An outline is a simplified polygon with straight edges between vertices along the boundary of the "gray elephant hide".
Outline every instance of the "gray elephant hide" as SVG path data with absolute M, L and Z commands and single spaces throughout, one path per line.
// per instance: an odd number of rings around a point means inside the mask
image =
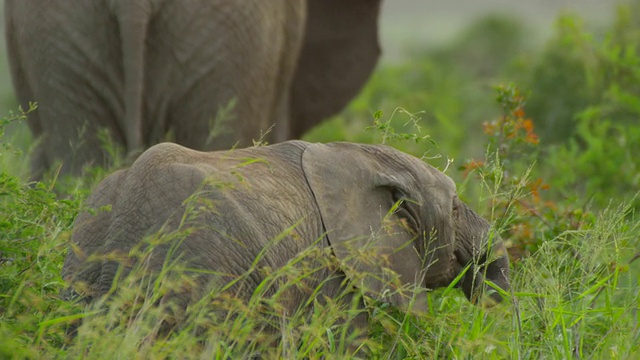
M 133 255 L 152 234 L 180 234 L 156 245 L 150 258 L 145 259 L 148 269 L 156 272 L 173 259 L 184 260 L 197 276 L 199 286 L 175 296 L 186 304 L 206 292 L 236 281 L 225 291 L 246 299 L 262 284 L 267 272 L 279 269 L 309 249 L 319 249 L 321 268 L 309 275 L 303 286 L 293 287 L 286 295 L 287 306 L 293 311 L 312 296 L 319 296 L 315 291 L 330 297 L 354 286 L 374 298 L 394 304 L 405 310 L 426 310 L 425 289 L 447 286 L 463 271 L 467 271 L 460 282 L 467 297 L 473 301 L 485 289 L 484 276 L 503 289 L 509 288 L 507 256 L 500 238 L 490 236 L 489 224 L 458 199 L 453 181 L 441 172 L 418 159 L 386 146 L 344 143 L 312 144 L 300 141 L 290 141 L 275 145 L 220 152 L 197 152 L 172 143 L 159 144 L 144 152 L 130 168 L 116 172 L 102 181 L 87 201 L 87 207 L 97 211 L 80 213 L 76 221 L 70 250 L 63 267 L 63 278 L 88 300 L 103 296 L 111 289 L 119 267 L 128 273 Z M 273 285 L 268 294 L 276 292 L 279 286 Z

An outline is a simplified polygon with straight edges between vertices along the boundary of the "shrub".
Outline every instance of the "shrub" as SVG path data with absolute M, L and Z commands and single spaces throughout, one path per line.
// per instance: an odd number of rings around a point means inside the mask
M 566 15 L 560 18 L 557 23 L 557 32 L 533 67 L 526 82 L 530 92 L 528 111 L 539 123 L 541 137 L 551 144 L 565 141 L 575 134 L 581 120 L 585 117 L 597 117 L 601 120 L 608 120 L 620 125 L 634 125 L 639 114 L 640 78 L 640 53 L 637 45 L 640 38 L 640 2 L 635 1 L 630 5 L 621 5 L 618 9 L 615 25 L 601 36 L 585 29 L 583 22 L 577 17 Z

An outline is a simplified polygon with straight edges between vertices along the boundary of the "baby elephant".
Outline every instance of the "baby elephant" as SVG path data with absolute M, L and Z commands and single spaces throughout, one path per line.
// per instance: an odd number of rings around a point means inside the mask
M 345 289 L 356 289 L 370 298 L 390 303 L 406 311 L 424 311 L 427 307 L 426 289 L 447 286 L 464 272 L 457 284 L 472 302 L 482 299 L 491 303 L 501 301 L 501 295 L 484 281 L 489 280 L 503 290 L 509 289 L 509 263 L 503 242 L 490 231 L 490 224 L 475 213 L 457 197 L 455 185 L 449 177 L 419 159 L 387 146 L 346 143 L 313 144 L 301 141 L 290 141 L 274 145 L 215 152 L 199 152 L 171 143 L 159 144 L 144 152 L 130 168 L 115 172 L 101 182 L 87 201 L 88 208 L 97 210 L 80 213 L 72 236 L 73 250 L 67 254 L 62 277 L 89 302 L 111 291 L 115 279 L 127 274 L 133 266 L 134 253 L 149 245 L 154 234 L 180 234 L 156 245 L 145 260 L 148 271 L 158 273 L 166 263 L 177 259 L 186 263 L 196 279 L 193 288 L 172 295 L 186 305 L 216 288 L 247 300 L 263 283 L 268 273 L 289 265 L 299 254 L 314 248 L 328 265 L 312 274 L 303 285 L 287 292 L 286 303 L 292 313 L 312 297 L 335 296 Z M 278 293 L 279 282 L 269 282 L 271 294 Z

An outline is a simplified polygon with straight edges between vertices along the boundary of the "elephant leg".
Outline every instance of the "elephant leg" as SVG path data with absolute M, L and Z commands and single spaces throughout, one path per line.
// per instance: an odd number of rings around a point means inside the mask
M 290 5 L 289 13 L 284 17 L 285 25 L 283 32 L 285 38 L 281 49 L 279 65 L 280 70 L 276 79 L 275 89 L 277 89 L 276 95 L 274 112 L 269 117 L 275 121 L 274 130 L 270 133 L 268 139 L 270 143 L 275 143 L 297 138 L 292 132 L 291 101 L 291 89 L 297 65 L 302 49 L 304 38 L 302 36 L 307 19 L 306 14 L 306 4 L 303 2 L 299 2 L 300 7 L 290 8 L 295 5 Z
M 298 138 L 322 120 L 337 114 L 355 97 L 367 81 L 375 67 L 381 52 L 378 41 L 378 20 L 381 0 L 309 0 L 305 37 L 291 90 L 291 111 L 292 123 L 291 134 L 293 138 Z
M 25 104 L 30 101 L 38 102 L 38 109 L 29 118 L 30 127 L 35 136 L 40 138 L 40 149 L 35 155 L 34 169 L 38 175 L 42 169 L 62 160 L 62 173 L 80 174 L 84 164 L 103 165 L 106 153 L 98 137 L 98 132 L 105 127 L 117 143 L 121 143 L 122 135 L 113 124 L 113 120 L 122 115 L 121 98 L 115 94 L 121 93 L 122 83 L 121 66 L 116 60 L 120 50 L 112 35 L 114 27 L 113 20 L 106 11 L 96 11 L 94 2 L 56 0 L 47 2 L 47 6 L 41 6 L 40 2 L 32 1 L 6 2 L 7 19 L 12 19 L 12 48 L 19 48 L 19 56 L 11 54 L 13 75 L 20 103 Z
M 25 72 L 22 55 L 20 49 L 20 42 L 17 37 L 18 35 L 16 25 L 13 20 L 9 15 L 13 11 L 11 2 L 7 2 L 5 12 L 5 32 L 6 46 L 9 66 L 12 77 L 14 91 L 22 109 L 25 110 L 29 109 L 29 102 L 34 100 L 33 92 L 28 82 Z M 32 149 L 31 160 L 31 176 L 38 180 L 49 166 L 46 156 L 46 152 L 39 142 L 35 142 L 36 146 Z M 42 133 L 41 123 L 38 112 L 34 112 L 28 115 L 28 125 L 34 140 L 38 141 Z
M 245 146 L 260 138 L 275 121 L 277 130 L 267 139 L 280 140 L 288 137 L 288 92 L 303 32 L 304 3 L 296 0 L 278 1 L 242 1 L 221 0 L 214 2 L 202 2 L 197 6 L 187 6 L 188 2 L 169 2 L 153 19 L 149 33 L 147 60 L 148 72 L 154 76 L 147 76 L 148 119 L 165 123 L 165 129 L 150 131 L 147 135 L 151 143 L 161 141 L 166 130 L 172 131 L 178 143 L 197 149 L 218 149 L 229 148 L 236 144 Z

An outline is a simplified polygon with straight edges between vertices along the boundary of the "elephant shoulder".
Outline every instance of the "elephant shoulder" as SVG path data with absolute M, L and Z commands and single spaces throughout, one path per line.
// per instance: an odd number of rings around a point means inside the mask
M 152 146 L 141 154 L 134 162 L 129 169 L 125 186 L 130 185 L 137 188 L 138 185 L 151 184 L 157 185 L 160 183 L 169 181 L 174 183 L 178 182 L 183 183 L 187 180 L 198 183 L 202 181 L 206 175 L 213 171 L 209 168 L 219 163 L 219 152 L 203 152 L 194 150 L 175 143 L 166 142 Z
M 132 168 L 151 167 L 159 165 L 164 165 L 181 162 L 187 160 L 197 154 L 204 154 L 175 143 L 165 142 L 154 145 L 142 153 L 131 166 Z

